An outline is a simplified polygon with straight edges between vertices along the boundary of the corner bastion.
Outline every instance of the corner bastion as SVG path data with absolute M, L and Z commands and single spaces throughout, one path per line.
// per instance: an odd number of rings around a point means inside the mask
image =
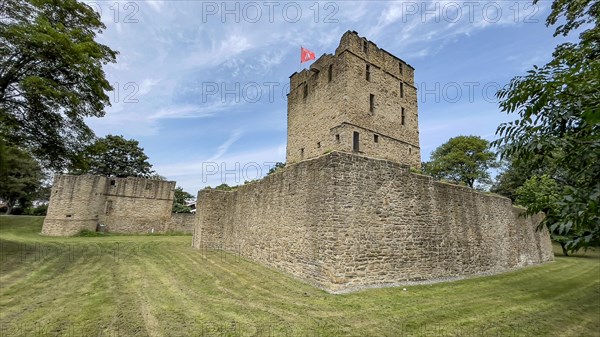
M 190 214 L 171 214 L 174 195 L 175 182 L 132 177 L 126 178 L 119 178 L 94 175 L 57 175 L 54 180 L 49 205 L 48 212 L 43 224 L 42 235 L 61 236 L 75 235 L 82 230 L 115 232 L 122 233 L 163 233 L 171 231 L 188 233 L 192 233 L 194 216 Z

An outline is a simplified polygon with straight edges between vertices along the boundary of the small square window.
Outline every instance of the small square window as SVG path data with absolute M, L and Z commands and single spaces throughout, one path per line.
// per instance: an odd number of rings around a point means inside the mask
M 374 142 L 377 143 L 379 142 L 379 135 L 375 134 L 374 137 Z
M 339 143 L 340 141 L 340 135 L 338 134 L 335 135 L 336 141 L 337 142 Z
M 110 182 L 111 187 L 112 186 L 115 186 L 116 184 L 116 180 L 112 179 Z
M 317 142 L 317 148 L 321 148 L 321 142 Z

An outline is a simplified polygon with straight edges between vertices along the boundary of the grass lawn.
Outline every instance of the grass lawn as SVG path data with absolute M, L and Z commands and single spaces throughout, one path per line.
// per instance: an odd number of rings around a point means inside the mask
M 567 258 L 557 255 L 555 262 L 494 276 L 430 285 L 367 290 L 343 295 L 331 295 L 266 267 L 217 251 L 199 251 L 191 248 L 191 236 L 123 236 L 58 238 L 40 236 L 42 217 L 0 216 L 0 336 L 362 336 L 600 336 L 600 254 L 597 250 Z

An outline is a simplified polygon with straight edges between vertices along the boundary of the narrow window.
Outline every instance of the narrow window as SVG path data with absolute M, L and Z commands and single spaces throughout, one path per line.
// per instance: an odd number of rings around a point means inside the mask
M 375 134 L 374 137 L 374 142 L 377 143 L 378 143 L 379 139 L 379 135 Z
M 112 212 L 113 204 L 111 200 L 107 200 L 109 201 L 106 201 L 105 213 L 106 215 L 110 215 Z
M 307 83 L 304 83 L 303 86 L 303 98 L 307 98 L 308 94 L 308 88 Z
M 373 113 L 375 109 L 375 96 L 374 94 L 370 94 L 369 105 L 370 103 L 370 112 Z
M 412 150 L 412 149 L 409 145 L 409 156 L 411 154 Z
M 317 148 L 321 148 L 321 142 L 317 142 Z
M 369 81 L 371 80 L 371 67 L 368 63 L 366 66 L 366 80 Z
M 66 214 L 67 219 L 68 218 L 72 217 L 72 214 Z
M 117 185 L 116 184 L 116 179 L 115 181 L 114 179 L 110 181 L 110 185 L 113 186 Z
M 367 40 L 363 40 L 363 52 L 366 53 L 368 52 L 368 42 Z
M 400 98 L 404 98 L 404 86 L 403 82 L 400 82 Z
M 399 66 L 399 72 L 402 76 L 403 72 L 403 65 L 400 61 Z
M 301 148 L 300 151 L 300 155 L 302 160 L 304 157 L 304 148 Z
M 333 69 L 333 65 L 331 63 L 328 68 L 328 82 L 331 82 L 332 80 Z
M 359 133 L 355 131 L 354 133 L 353 131 L 353 151 L 358 152 L 359 150 Z
M 401 125 L 405 125 L 405 109 L 403 106 L 401 109 Z
M 340 140 L 340 135 L 338 134 L 335 135 L 336 139 L 336 143 L 337 141 L 339 144 Z

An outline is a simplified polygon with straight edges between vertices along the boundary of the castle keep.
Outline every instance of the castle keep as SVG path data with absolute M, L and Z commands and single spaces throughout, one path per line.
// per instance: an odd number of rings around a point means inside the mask
M 288 136 L 286 158 L 288 164 L 312 158 L 334 150 L 348 152 L 386 159 L 420 168 L 420 153 L 418 123 L 417 92 L 414 83 L 414 70 L 410 65 L 355 33 L 345 33 L 334 55 L 324 55 L 313 63 L 310 68 L 294 74 L 290 77 L 290 92 L 288 96 Z
M 323 55 L 307 69 L 291 75 L 288 102 L 287 166 L 257 182 L 238 187 L 235 191 L 203 190 L 199 192 L 193 246 L 198 249 L 222 249 L 285 272 L 331 292 L 343 292 L 368 287 L 386 286 L 424 280 L 445 280 L 472 275 L 494 273 L 553 260 L 553 256 L 548 231 L 536 231 L 537 219 L 518 217 L 522 210 L 513 207 L 509 198 L 477 192 L 469 188 L 435 181 L 430 177 L 412 173 L 410 167 L 420 167 L 417 102 L 413 67 L 353 32 L 346 32 L 334 55 Z

